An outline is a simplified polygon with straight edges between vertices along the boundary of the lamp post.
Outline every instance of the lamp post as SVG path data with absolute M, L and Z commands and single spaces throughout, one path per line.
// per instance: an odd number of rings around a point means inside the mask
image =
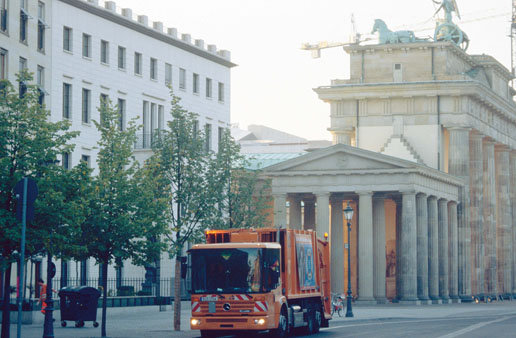
M 348 232 L 348 241 L 347 245 L 348 255 L 348 283 L 347 296 L 346 298 L 347 302 L 346 317 L 354 317 L 352 310 L 352 301 L 351 278 L 351 272 L 350 245 L 351 223 L 353 216 L 354 211 L 348 201 L 347 207 L 343 211 L 347 222 Z

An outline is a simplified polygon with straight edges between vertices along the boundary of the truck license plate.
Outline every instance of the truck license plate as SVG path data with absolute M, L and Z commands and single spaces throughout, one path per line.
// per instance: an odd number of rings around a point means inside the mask
M 202 297 L 201 296 L 200 301 L 210 302 L 214 302 L 218 301 L 218 297 L 216 296 L 205 296 L 207 297 Z

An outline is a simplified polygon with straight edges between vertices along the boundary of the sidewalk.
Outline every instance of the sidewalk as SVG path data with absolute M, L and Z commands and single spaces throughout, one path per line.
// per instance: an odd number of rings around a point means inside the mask
M 349 318 L 341 317 L 337 316 L 330 322 L 330 326 L 337 326 L 349 323 L 375 320 L 408 319 L 456 318 L 460 318 L 464 316 L 476 316 L 483 317 L 489 315 L 493 316 L 511 314 L 516 314 L 516 301 L 507 301 L 503 302 L 495 302 L 488 304 L 476 304 L 472 303 L 464 304 L 423 305 L 419 306 L 391 304 L 371 306 L 353 305 L 354 318 Z M 122 308 L 108 308 L 107 333 L 109 337 L 118 338 L 140 338 L 144 337 L 159 338 L 184 337 L 188 338 L 199 337 L 199 331 L 189 331 L 190 307 L 190 302 L 182 302 L 181 321 L 182 331 L 177 332 L 173 331 L 173 312 L 171 306 L 167 306 L 167 311 L 161 313 L 158 306 Z M 84 328 L 75 328 L 73 322 L 69 322 L 66 328 L 61 327 L 59 319 L 59 311 L 55 315 L 54 334 L 56 338 L 83 338 L 100 337 L 100 328 L 93 328 L 92 323 L 88 321 Z M 22 327 L 22 338 L 41 338 L 43 331 L 43 322 Z M 11 338 L 16 338 L 16 325 L 11 325 Z M 97 314 L 99 324 L 101 317 L 100 308 Z

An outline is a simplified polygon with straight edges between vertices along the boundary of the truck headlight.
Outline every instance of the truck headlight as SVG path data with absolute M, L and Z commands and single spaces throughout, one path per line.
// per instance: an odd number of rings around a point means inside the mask
M 201 320 L 193 318 L 191 320 L 191 324 L 192 326 L 196 326 L 201 324 Z
M 259 319 L 255 319 L 254 322 L 256 325 L 264 325 L 265 323 L 265 319 L 261 318 Z

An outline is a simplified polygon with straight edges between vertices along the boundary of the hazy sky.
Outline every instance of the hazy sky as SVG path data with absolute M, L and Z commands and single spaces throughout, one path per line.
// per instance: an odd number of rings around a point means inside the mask
M 310 139 L 331 139 L 329 132 L 329 105 L 319 100 L 312 89 L 329 84 L 332 79 L 347 78 L 349 73 L 349 57 L 341 48 L 323 49 L 321 59 L 311 59 L 310 52 L 299 50 L 303 42 L 315 43 L 325 40 L 336 42 L 347 42 L 351 31 L 350 15 L 354 13 L 358 32 L 369 33 L 376 18 L 382 18 L 392 30 L 403 29 L 418 30 L 426 28 L 431 30 L 415 32 L 420 37 L 432 35 L 435 22 L 432 17 L 436 7 L 431 0 L 197 0 L 174 1 L 156 0 L 117 0 L 117 7 L 131 7 L 135 13 L 148 15 L 150 21 L 162 21 L 166 27 L 176 27 L 179 33 L 190 33 L 193 39 L 203 39 L 206 44 L 215 44 L 219 48 L 231 51 L 232 61 L 239 65 L 232 69 L 231 96 L 231 120 L 244 128 L 251 124 L 261 124 Z M 512 0 L 456 0 L 462 17 L 458 24 L 468 35 L 471 41 L 468 52 L 472 54 L 490 54 L 510 69 L 510 16 Z

